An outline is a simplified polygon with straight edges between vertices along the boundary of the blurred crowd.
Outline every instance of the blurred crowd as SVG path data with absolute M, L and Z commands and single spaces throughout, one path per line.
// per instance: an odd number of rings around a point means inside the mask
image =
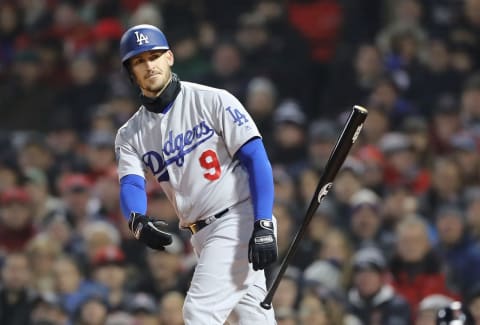
M 278 325 L 343 324 L 354 325 L 435 324 L 436 311 L 458 300 L 480 325 L 480 35 L 480 0 L 251 0 L 233 1 L 211 0 L 0 0 L 0 325 L 183 324 L 181 309 L 195 263 L 187 232 L 179 230 L 175 212 L 157 183 L 148 183 L 148 215 L 167 220 L 175 242 L 164 251 L 153 251 L 133 240 L 119 206 L 119 190 L 113 145 L 116 130 L 137 110 L 139 93 L 122 70 L 118 53 L 119 38 L 129 26 L 150 23 L 164 30 L 175 56 L 174 72 L 182 79 L 227 89 L 241 100 L 258 125 L 273 166 L 275 186 L 274 214 L 278 220 L 279 262 L 266 271 L 270 282 L 302 221 L 331 150 L 353 105 L 367 106 L 370 113 L 360 135 L 326 199 L 322 201 L 273 299 Z M 233 313 L 228 323 L 236 324 Z

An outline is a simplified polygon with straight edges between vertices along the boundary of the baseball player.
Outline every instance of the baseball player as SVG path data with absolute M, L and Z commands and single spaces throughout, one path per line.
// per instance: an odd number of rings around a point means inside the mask
M 180 227 L 192 232 L 191 242 L 198 260 L 183 309 L 185 325 L 223 324 L 234 309 L 241 324 L 275 324 L 273 312 L 262 309 L 259 305 L 266 293 L 265 274 L 261 270 L 277 259 L 277 249 L 272 211 L 274 191 L 271 167 L 257 127 L 240 102 L 227 91 L 180 80 L 171 70 L 174 63 L 174 56 L 170 49 L 165 36 L 158 28 L 150 25 L 137 25 L 126 31 L 120 41 L 121 60 L 132 81 L 140 88 L 142 105 L 134 115 L 118 130 L 115 143 L 117 157 L 122 211 L 128 219 L 128 224 L 135 237 L 153 249 L 161 249 L 171 243 L 171 235 L 164 230 L 165 223 L 146 215 L 145 171 L 150 172 L 158 181 L 175 209 L 180 221 Z

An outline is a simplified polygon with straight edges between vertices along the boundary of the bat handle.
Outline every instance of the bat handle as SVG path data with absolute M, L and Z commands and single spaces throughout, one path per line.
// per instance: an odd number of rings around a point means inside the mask
M 262 301 L 260 304 L 261 307 L 266 310 L 270 310 L 272 306 L 270 302 Z

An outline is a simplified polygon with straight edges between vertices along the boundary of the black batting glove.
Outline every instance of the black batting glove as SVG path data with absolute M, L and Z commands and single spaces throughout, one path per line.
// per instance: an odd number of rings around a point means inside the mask
M 128 223 L 129 227 L 133 234 L 136 239 L 141 241 L 149 247 L 153 249 L 160 250 L 164 250 L 164 246 L 170 245 L 172 242 L 172 235 L 169 233 L 161 230 L 168 225 L 165 221 L 161 220 L 155 220 L 145 215 L 138 213 L 132 212 Z
M 274 233 L 273 222 L 269 220 L 257 220 L 254 224 L 253 232 L 249 244 L 248 257 L 255 271 L 263 269 L 277 260 L 277 246 Z

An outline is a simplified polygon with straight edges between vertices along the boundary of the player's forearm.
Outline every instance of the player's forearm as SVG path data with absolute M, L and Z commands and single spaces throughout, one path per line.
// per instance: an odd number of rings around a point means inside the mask
M 249 175 L 249 184 L 254 211 L 255 220 L 264 219 L 270 220 L 272 216 L 273 203 L 274 199 L 274 190 L 272 170 L 268 157 L 261 139 L 257 138 L 248 142 L 241 147 L 238 152 L 237 155 L 242 164 L 246 169 Z
M 127 220 L 128 220 L 131 212 L 135 212 L 145 214 L 147 209 L 147 199 L 145 189 L 145 179 L 140 176 L 136 175 L 125 175 L 120 181 L 120 204 L 122 212 Z

